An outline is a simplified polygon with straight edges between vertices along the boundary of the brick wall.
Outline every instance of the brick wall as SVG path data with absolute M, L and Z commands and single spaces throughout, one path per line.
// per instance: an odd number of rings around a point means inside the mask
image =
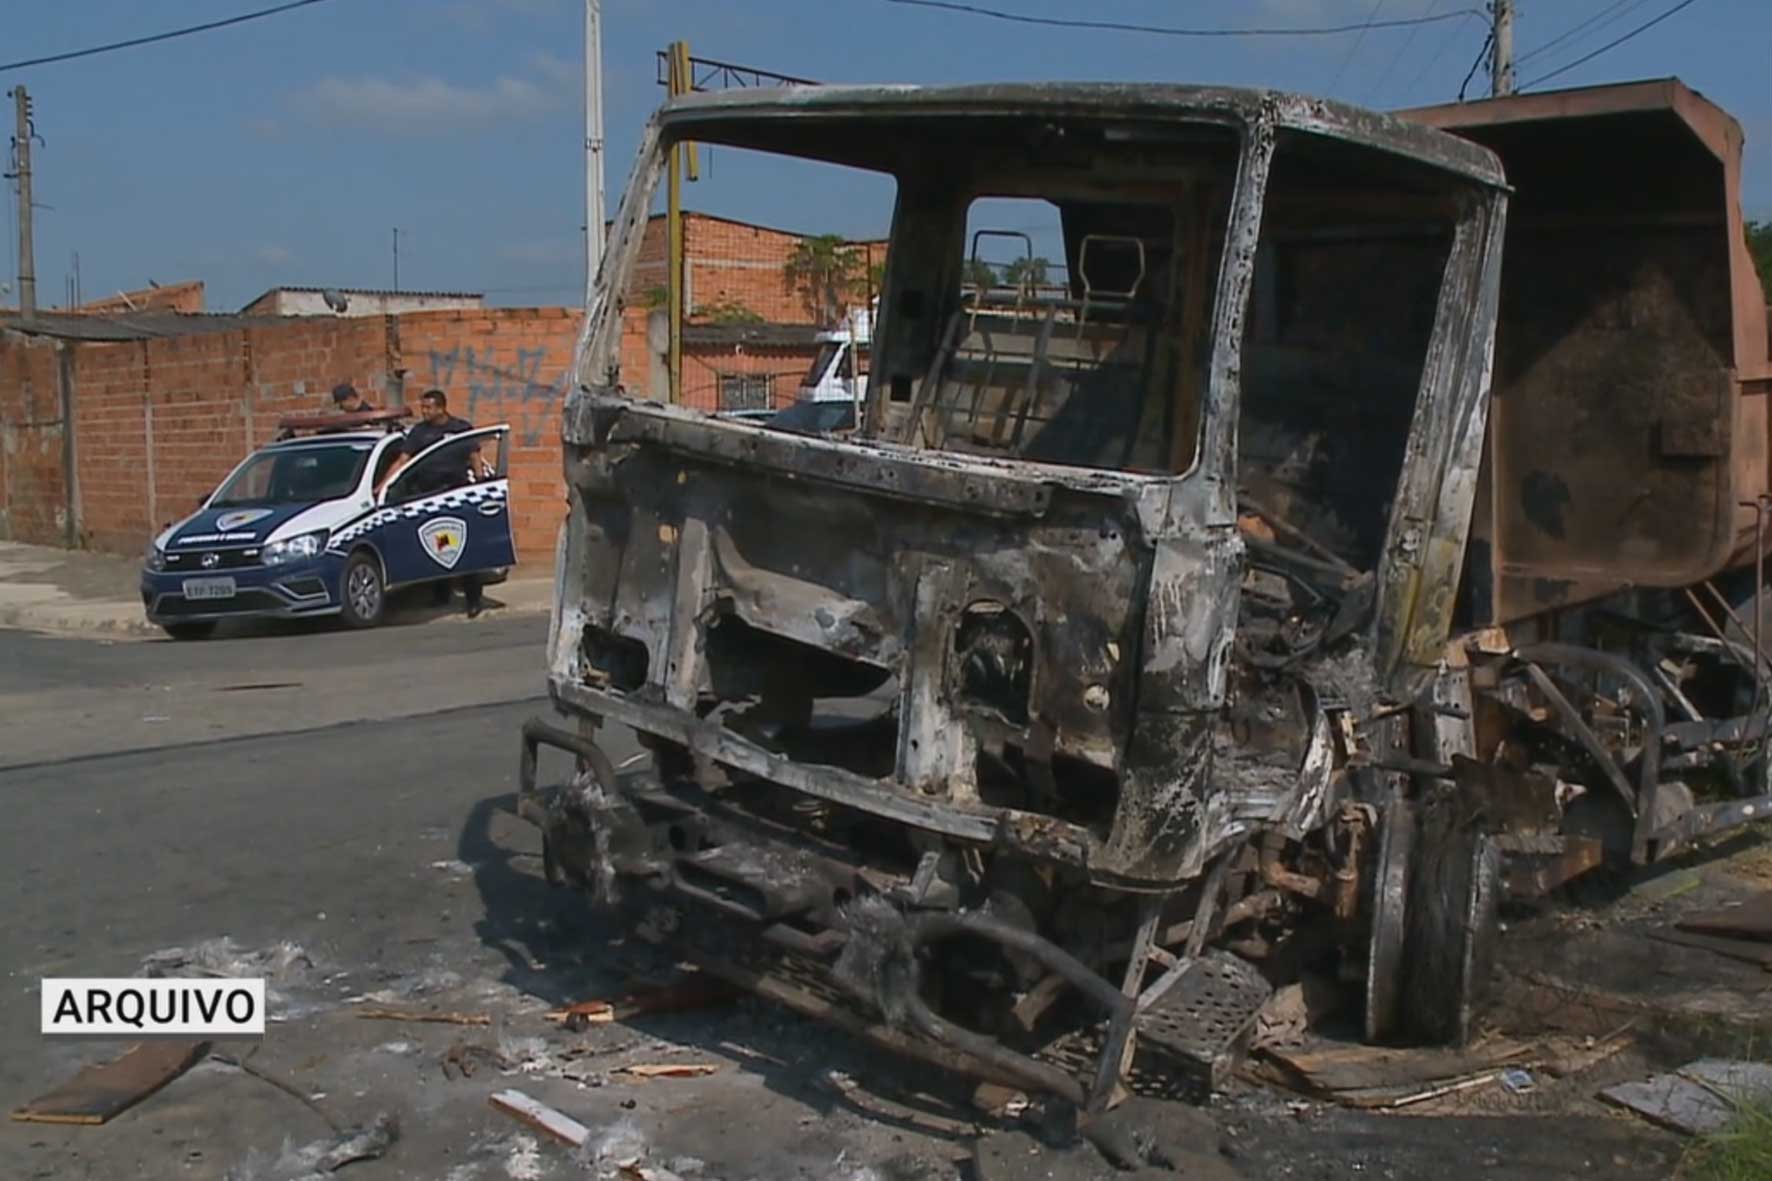
M 79 545 L 135 554 L 161 526 L 188 513 L 250 450 L 272 439 L 280 415 L 329 409 L 328 391 L 336 382 L 351 381 L 375 404 L 414 404 L 425 387 L 443 388 L 455 413 L 483 426 L 505 421 L 514 428 L 510 462 L 516 538 L 521 562 L 547 571 L 564 502 L 559 441 L 559 417 L 579 324 L 576 308 L 435 310 L 387 316 L 256 318 L 221 332 L 198 320 L 189 334 L 126 343 L 66 342 L 75 406 L 75 523 Z M 60 545 L 68 536 L 57 343 L 0 329 L 0 537 Z M 804 302 L 785 285 L 782 269 L 799 236 L 690 214 L 687 233 L 691 301 L 736 303 L 778 323 L 808 323 Z M 708 410 L 720 409 L 720 378 L 747 375 L 768 377 L 773 407 L 790 403 L 813 349 L 702 344 L 684 348 L 684 403 Z M 660 396 L 649 338 L 650 291 L 665 278 L 663 218 L 651 222 L 624 311 L 623 380 L 631 395 Z
M 807 324 L 814 320 L 802 293 L 786 281 L 785 267 L 804 235 L 686 211 L 683 215 L 685 264 L 684 302 L 692 320 L 722 305 L 741 307 L 770 323 Z M 643 309 L 668 286 L 668 240 L 665 216 L 655 214 L 648 222 L 633 275 L 623 294 L 629 309 Z M 866 267 L 884 263 L 886 253 L 884 241 L 853 243 Z
M 547 308 L 418 313 L 398 316 L 399 345 L 406 373 L 406 401 L 415 406 L 424 388 L 443 388 L 452 412 L 481 426 L 505 422 L 513 427 L 509 463 L 514 528 L 520 561 L 530 564 L 538 574 L 550 573 L 556 533 L 565 505 L 560 444 L 560 415 L 581 316 L 574 310 Z
M 486 311 L 419 313 L 397 317 L 269 319 L 261 326 L 123 343 L 66 342 L 74 393 L 78 541 L 87 548 L 135 554 L 158 529 L 189 512 L 250 450 L 274 438 L 279 417 L 327 409 L 331 385 L 350 380 L 375 404 L 415 404 L 423 388 L 444 388 L 454 412 L 483 426 L 506 421 L 514 428 L 509 463 L 519 560 L 548 571 L 563 502 L 558 417 L 579 318 L 565 309 L 501 309 Z M 45 544 L 64 544 L 67 524 L 56 342 L 6 330 L 0 343 L 0 537 Z
M 0 536 L 59 545 L 66 541 L 66 490 L 63 474 L 63 432 L 57 350 L 53 343 L 0 332 Z

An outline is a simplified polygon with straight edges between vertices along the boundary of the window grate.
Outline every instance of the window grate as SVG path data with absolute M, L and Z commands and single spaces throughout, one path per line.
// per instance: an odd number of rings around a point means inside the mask
M 765 411 L 772 408 L 773 374 L 720 374 L 718 380 L 719 411 L 723 413 Z

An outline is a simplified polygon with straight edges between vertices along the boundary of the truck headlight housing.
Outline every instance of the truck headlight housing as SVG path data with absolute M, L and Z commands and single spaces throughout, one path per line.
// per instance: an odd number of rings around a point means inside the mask
M 263 547 L 261 558 L 266 566 L 275 566 L 317 557 L 323 550 L 328 537 L 328 530 L 319 530 L 272 542 Z

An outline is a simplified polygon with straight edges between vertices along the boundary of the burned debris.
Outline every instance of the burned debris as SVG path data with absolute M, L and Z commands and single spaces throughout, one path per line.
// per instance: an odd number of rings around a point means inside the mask
M 1559 223 L 1547 139 L 1584 113 L 1521 114 L 1504 99 L 1464 137 L 1323 101 L 1185 86 L 803 88 L 675 99 L 649 126 L 590 309 L 563 431 L 570 496 L 550 653 L 550 694 L 575 728 L 525 727 L 522 808 L 545 832 L 548 873 L 738 983 L 908 1054 L 1098 1110 L 1130 1090 L 1216 1086 L 1273 990 L 1310 969 L 1361 983 L 1369 1039 L 1461 1044 L 1473 1036 L 1504 895 L 1540 895 L 1607 860 L 1641 864 L 1770 804 L 1765 742 L 1772 701 L 1751 576 L 1765 540 L 1764 452 L 1679 441 L 1729 439 L 1733 410 L 1694 426 L 1696 396 L 1667 408 L 1664 491 L 1695 463 L 1731 505 L 1727 551 L 1641 591 L 1640 562 L 1614 577 L 1581 552 L 1565 563 L 1500 507 L 1518 453 L 1489 410 L 1520 382 L 1549 381 L 1531 350 L 1560 348 L 1502 278 L 1503 243 Z M 618 361 L 619 301 L 669 143 L 687 139 L 868 169 L 894 179 L 897 201 L 861 428 L 845 439 L 789 434 L 626 396 Z M 1738 304 L 1656 302 L 1653 271 L 1611 272 L 1625 289 L 1580 294 L 1582 348 L 1609 300 L 1671 333 L 1708 314 L 1655 377 L 1678 389 L 1766 378 L 1764 323 L 1744 331 Z M 1060 293 L 975 280 L 985 230 L 966 231 L 980 200 L 1049 202 L 1062 224 L 1067 285 Z M 1642 119 L 1714 149 L 1709 212 L 1734 225 L 1731 145 L 1688 92 L 1673 105 L 1639 94 Z M 1558 493 L 1537 473 L 1523 479 L 1529 522 L 1599 510 L 1585 459 Z M 651 768 L 619 777 L 596 743 L 604 722 L 633 727 L 653 755 Z M 563 788 L 536 782 L 539 746 L 573 752 L 580 770 Z M 1694 234 L 1691 209 L 1638 208 L 1626 222 Z M 1539 189 L 1508 196 L 1512 156 L 1527 154 Z M 1522 605 L 1520 569 L 1557 590 Z M 1558 398 L 1601 396 L 1564 368 Z M 1728 247 L 1707 256 L 1726 286 L 1739 261 Z

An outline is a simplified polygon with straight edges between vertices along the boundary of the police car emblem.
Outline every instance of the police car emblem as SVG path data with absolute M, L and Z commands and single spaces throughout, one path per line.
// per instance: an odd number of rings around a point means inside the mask
M 451 569 L 458 563 L 464 548 L 467 535 L 467 523 L 460 518 L 446 517 L 429 521 L 419 528 L 418 535 L 421 544 L 428 556 L 446 569 Z
M 199 561 L 201 566 L 206 569 L 213 569 L 219 564 L 220 558 L 220 554 L 213 552 L 206 552 L 201 557 Z
M 218 531 L 227 532 L 248 525 L 271 515 L 273 510 L 267 509 L 248 509 L 221 514 L 216 520 L 215 527 Z

